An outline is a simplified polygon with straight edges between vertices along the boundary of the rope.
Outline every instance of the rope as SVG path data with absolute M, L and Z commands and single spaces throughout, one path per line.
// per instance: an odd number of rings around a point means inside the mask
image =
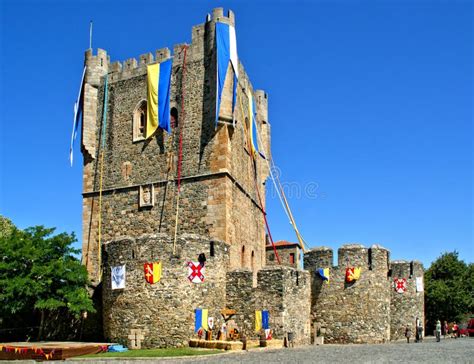
M 104 88 L 105 88 L 102 121 L 102 140 L 101 144 L 100 165 L 100 171 L 99 194 L 99 208 L 98 231 L 98 253 L 99 275 L 99 282 L 102 278 L 101 249 L 102 237 L 101 229 L 102 223 L 102 201 L 103 179 L 104 153 L 105 148 L 106 134 L 107 113 L 108 91 L 108 73 L 105 77 L 105 81 Z
M 181 82 L 181 111 L 178 117 L 178 122 L 180 117 L 181 119 L 179 142 L 178 162 L 177 175 L 177 200 L 176 204 L 175 225 L 174 237 L 173 246 L 173 254 L 175 254 L 176 247 L 177 233 L 179 217 L 179 212 L 180 190 L 181 180 L 182 158 L 182 144 L 183 140 L 184 118 L 184 104 L 185 88 L 184 86 L 186 66 L 186 58 L 187 50 L 188 46 L 183 46 L 182 52 L 184 50 L 183 63 L 183 68 Z
M 275 178 L 271 168 L 270 164 L 266 158 L 264 158 L 267 164 L 271 178 L 278 196 L 286 214 L 296 234 L 298 240 L 304 252 L 305 252 L 305 246 L 308 247 L 306 243 L 303 238 L 299 232 L 288 202 L 281 184 L 278 177 Z M 255 128 L 256 132 L 260 145 L 264 145 L 257 127 Z M 272 164 L 275 169 L 276 167 L 274 162 L 272 158 Z
M 255 177 L 254 181 L 257 194 L 259 201 L 260 207 L 262 211 L 265 223 L 269 238 L 273 248 L 275 256 L 279 265 L 281 262 L 272 237 L 269 225 L 267 219 L 266 215 L 266 211 L 263 205 L 260 194 L 257 181 L 257 173 L 255 164 L 253 163 L 255 156 L 253 155 L 250 137 L 247 127 L 243 121 L 244 134 L 247 141 L 250 153 L 250 157 L 252 164 L 254 164 Z M 245 119 L 241 97 L 240 96 L 239 102 L 242 118 Z M 249 121 L 252 122 L 252 120 Z

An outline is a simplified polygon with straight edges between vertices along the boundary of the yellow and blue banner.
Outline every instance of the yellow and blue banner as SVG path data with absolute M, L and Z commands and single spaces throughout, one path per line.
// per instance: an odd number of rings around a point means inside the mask
M 269 329 L 269 314 L 268 310 L 256 310 L 255 313 L 255 331 L 258 332 L 262 329 L 266 330 Z
M 201 327 L 205 330 L 207 331 L 208 329 L 208 309 L 196 309 L 195 312 L 195 327 L 194 331 L 197 332 Z
M 171 130 L 170 123 L 170 96 L 171 80 L 172 60 L 170 59 L 163 62 L 152 64 L 147 66 L 147 116 L 146 137 L 147 139 L 154 134 L 158 127 L 168 132 L 168 134 Z
M 216 127 L 217 125 L 220 109 L 222 93 L 224 87 L 228 66 L 230 60 L 234 72 L 232 106 L 232 114 L 233 116 L 235 107 L 237 86 L 239 74 L 238 67 L 238 61 L 235 28 L 231 25 L 219 22 L 216 22 L 215 35 L 217 52 L 217 56 L 216 99 Z
M 259 140 L 256 119 L 256 107 L 254 99 L 251 91 L 249 89 L 248 94 L 248 117 L 247 115 L 249 121 L 248 125 L 249 129 L 248 131 L 249 135 L 250 145 L 249 147 L 251 151 L 251 155 L 255 158 L 258 152 L 264 159 L 265 157 L 262 150 L 261 152 L 258 147 L 259 143 Z
M 318 274 L 321 278 L 323 281 L 327 281 L 329 284 L 330 274 L 329 268 L 321 268 L 317 270 Z

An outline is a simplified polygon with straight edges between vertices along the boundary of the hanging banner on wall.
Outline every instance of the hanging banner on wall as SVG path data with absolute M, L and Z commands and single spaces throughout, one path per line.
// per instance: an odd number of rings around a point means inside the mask
M 424 291 L 423 278 L 424 277 L 416 277 L 416 291 L 418 292 L 422 292 Z
M 262 311 L 258 310 L 256 310 L 255 313 L 255 331 L 258 332 L 262 329 Z
M 269 329 L 269 314 L 268 310 L 256 310 L 255 313 L 255 331 L 257 332 L 261 330 L 262 329 L 266 330 Z
M 171 59 L 158 63 L 152 64 L 147 66 L 147 116 L 146 137 L 147 139 L 154 134 L 158 127 L 170 133 L 171 132 L 170 121 L 170 90 L 171 80 L 172 60 Z
M 202 266 L 199 262 L 191 262 L 191 261 L 187 263 L 188 269 L 188 279 L 193 283 L 200 283 L 204 282 L 205 268 L 206 267 Z
M 208 309 L 196 309 L 195 312 L 195 332 L 198 332 L 201 327 L 207 331 L 208 329 Z
M 229 62 L 230 61 L 234 72 L 232 104 L 232 115 L 234 115 L 238 78 L 239 77 L 236 39 L 236 35 L 234 26 L 217 21 L 215 31 L 216 36 L 217 60 L 217 75 L 216 80 L 217 84 L 216 101 L 216 127 L 217 125 L 221 102 L 222 93 L 227 73 Z
M 145 278 L 148 283 L 153 284 L 159 282 L 161 278 L 162 266 L 161 262 L 156 262 L 154 263 L 145 263 L 144 266 L 144 270 Z
M 262 328 L 266 330 L 269 329 L 269 312 L 267 310 L 263 310 L 262 313 Z
M 397 293 L 401 293 L 401 294 L 405 292 L 407 288 L 407 282 L 406 278 L 395 278 L 394 280 L 394 284 L 395 290 Z
M 350 283 L 355 281 L 359 279 L 360 278 L 361 268 L 354 267 L 352 268 L 346 268 L 346 277 L 345 275 L 346 282 Z
M 112 289 L 124 289 L 125 287 L 125 280 L 126 268 L 125 264 L 120 266 L 116 266 L 111 268 L 111 275 Z
M 329 283 L 330 273 L 329 268 L 321 268 L 317 270 L 318 275 L 319 275 L 322 280 L 327 282 L 328 283 Z

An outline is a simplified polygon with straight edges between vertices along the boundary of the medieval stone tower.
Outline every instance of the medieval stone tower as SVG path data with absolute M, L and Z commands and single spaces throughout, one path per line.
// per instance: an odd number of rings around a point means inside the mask
M 229 63 L 216 127 L 216 23 L 235 25 L 234 15 L 230 10 L 226 17 L 220 7 L 208 15 L 204 23 L 193 27 L 191 44 L 175 44 L 172 52 L 165 48 L 120 62 L 111 62 L 106 50 L 87 50 L 85 54 L 86 69 L 83 100 L 82 152 L 84 160 L 83 175 L 83 259 L 93 283 L 102 294 L 103 333 L 106 339 L 133 347 L 183 346 L 194 333 L 195 309 L 207 309 L 218 325 L 222 322 L 221 309 L 235 310 L 234 319 L 241 333 L 249 338 L 258 338 L 255 328 L 256 311 L 269 311 L 269 322 L 274 338 L 284 338 L 289 332 L 297 344 L 309 343 L 316 327 L 325 327 L 330 342 L 381 342 L 400 335 L 400 326 L 408 316 L 422 312 L 419 295 L 413 294 L 404 298 L 390 292 L 388 251 L 382 248 L 344 247 L 338 256 L 360 265 L 366 272 L 354 288 L 343 285 L 343 264 L 332 268 L 332 251 L 318 248 L 305 254 L 305 271 L 296 264 L 285 266 L 266 265 L 265 210 L 265 182 L 269 173 L 266 160 L 258 156 L 253 160 L 248 139 L 249 94 L 255 99 L 257 128 L 261 148 L 267 159 L 271 158 L 267 93 L 254 89 L 240 61 L 234 125 L 232 112 L 234 70 Z M 170 134 L 160 130 L 151 138 L 145 139 L 147 107 L 147 65 L 163 62 L 172 59 L 170 111 L 173 123 Z M 206 256 L 204 282 L 194 284 L 189 280 L 187 262 Z M 161 280 L 151 285 L 144 277 L 144 263 L 162 262 Z M 125 285 L 112 290 L 111 267 L 126 266 Z M 315 274 L 316 268 L 331 267 L 334 284 L 322 285 Z M 403 275 L 408 268 L 412 275 L 419 275 L 421 267 L 394 262 L 392 269 Z M 181 183 L 179 203 L 177 190 L 178 178 Z M 415 308 L 408 307 L 415 301 Z
M 215 23 L 220 22 L 234 25 L 234 15 L 230 10 L 226 17 L 220 7 L 206 18 L 206 23 L 192 27 L 192 43 L 174 45 L 173 54 L 166 48 L 124 61 L 111 63 L 106 51 L 99 49 L 95 56 L 90 48 L 85 54 L 86 74 L 85 82 L 82 150 L 84 158 L 83 177 L 83 258 L 93 282 L 102 286 L 104 334 L 108 339 L 130 344 L 127 339 L 136 336 L 147 346 L 185 345 L 193 331 L 194 310 L 200 307 L 209 309 L 209 316 L 220 317 L 220 310 L 241 301 L 235 298 L 241 291 L 226 296 L 227 271 L 243 271 L 251 291 L 260 287 L 258 280 L 267 279 L 265 273 L 257 274 L 265 265 L 265 231 L 263 217 L 265 205 L 265 181 L 268 174 L 267 165 L 262 158 L 252 160 L 244 129 L 248 112 L 248 94 L 252 92 L 256 105 L 256 122 L 266 156 L 270 159 L 270 127 L 267 110 L 267 94 L 263 91 L 254 89 L 241 63 L 239 63 L 238 99 L 235 114 L 235 128 L 232 119 L 232 90 L 233 68 L 229 65 L 217 127 L 215 123 L 216 93 L 216 68 Z M 147 65 L 172 58 L 171 108 L 174 124 L 170 135 L 161 130 L 150 140 L 145 140 L 143 118 L 146 113 L 147 86 L 146 81 Z M 187 278 L 186 261 L 197 261 L 199 253 L 206 256 L 206 277 L 202 284 L 191 284 Z M 143 263 L 162 261 L 162 277 L 159 283 L 151 285 L 144 281 Z M 111 290 L 110 268 L 118 265 L 126 265 L 126 287 L 120 290 Z M 175 235 L 179 139 L 182 132 L 182 165 L 180 202 L 176 242 Z M 238 312 L 237 319 L 242 318 L 241 326 L 252 332 L 252 318 L 242 315 L 252 315 L 258 304 L 251 300 Z M 104 106 L 105 80 L 106 74 L 108 79 L 108 101 Z M 309 310 L 309 284 L 303 299 Z M 264 284 L 262 289 L 272 290 L 272 285 Z M 104 112 L 108 114 L 104 128 Z

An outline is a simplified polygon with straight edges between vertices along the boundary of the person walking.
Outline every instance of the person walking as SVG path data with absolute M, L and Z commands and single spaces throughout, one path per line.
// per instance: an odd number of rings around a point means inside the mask
M 436 336 L 436 341 L 439 342 L 440 342 L 441 334 L 441 324 L 440 320 L 437 320 L 436 327 L 436 332 L 435 330 Z
M 446 320 L 444 322 L 444 337 L 445 339 L 448 335 L 449 331 L 449 326 Z
M 407 344 L 408 343 L 410 342 L 410 338 L 412 334 L 412 333 L 410 325 L 407 324 L 405 330 L 405 336 L 407 340 Z

